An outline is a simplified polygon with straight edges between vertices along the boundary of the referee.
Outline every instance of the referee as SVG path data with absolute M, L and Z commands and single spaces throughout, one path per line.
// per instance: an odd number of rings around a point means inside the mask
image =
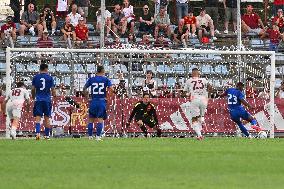
M 157 130 L 157 136 L 160 137 L 161 137 L 161 129 L 159 128 L 158 121 L 155 108 L 153 104 L 151 103 L 150 102 L 150 96 L 148 93 L 144 93 L 143 96 L 143 100 L 136 103 L 134 107 L 127 123 L 126 124 L 127 127 L 129 127 L 134 116 L 135 120 L 135 121 L 141 129 L 145 136 L 146 138 L 148 134 L 148 132 L 146 126 L 146 125 L 150 127 L 151 128 L 155 128 L 153 129 Z

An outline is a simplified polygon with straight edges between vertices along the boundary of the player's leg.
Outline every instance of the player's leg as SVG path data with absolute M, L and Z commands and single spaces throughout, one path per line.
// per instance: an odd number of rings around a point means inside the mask
M 11 126 L 11 135 L 12 139 L 16 139 L 16 131 L 19 125 L 19 121 L 21 116 L 21 109 L 13 109 L 12 112 L 13 117 L 12 115 Z
M 195 100 L 194 99 L 191 103 L 190 112 L 192 119 L 191 117 L 191 122 L 192 128 L 195 132 L 197 136 L 198 141 L 203 139 L 202 133 L 201 135 L 202 125 L 200 121 L 200 114 L 199 101 Z
M 161 137 L 162 132 L 161 130 L 154 119 L 152 117 L 148 116 L 146 117 L 144 117 L 143 122 L 143 123 L 147 125 L 151 128 L 155 129 L 157 132 L 157 137 Z
M 242 118 L 247 121 L 251 123 L 252 127 L 251 125 L 251 128 L 257 131 L 258 132 L 262 130 L 260 126 L 259 127 L 257 121 L 249 112 L 245 111 L 243 114 L 243 117 Z
M 242 111 L 240 110 L 231 110 L 230 115 L 231 113 L 231 119 L 237 124 L 241 131 L 246 137 L 250 137 L 250 135 L 248 131 L 244 125 L 242 124 L 241 119 Z
M 136 122 L 138 126 L 139 126 L 143 133 L 146 138 L 148 134 L 148 131 L 143 121 L 142 122 L 142 118 L 140 119 L 135 119 Z
M 13 139 L 12 133 L 12 129 L 13 117 L 13 108 L 11 104 L 7 104 L 6 111 L 8 117 L 10 121 L 10 135 L 12 138 Z
M 96 136 L 96 140 L 101 140 L 101 136 L 103 132 L 104 126 L 104 120 L 108 119 L 107 118 L 106 107 L 106 102 L 104 101 L 99 101 L 98 103 L 97 101 L 96 115 L 97 121 L 96 119 L 97 123 L 96 128 L 97 129 Z
M 50 128 L 51 130 L 50 120 L 52 107 L 52 103 L 50 102 L 43 102 L 44 118 L 45 133 L 45 137 L 46 139 L 50 139 Z
M 89 120 L 87 128 L 88 126 L 88 135 L 89 139 L 93 139 L 93 133 L 94 123 L 95 119 L 93 118 L 93 114 L 92 116 L 90 112 L 89 115 Z
M 39 140 L 40 138 L 40 126 L 41 128 L 40 124 L 41 118 L 43 115 L 42 104 L 41 106 L 42 102 L 40 101 L 35 101 L 33 111 L 33 115 L 35 118 L 35 122 L 36 122 L 35 126 L 36 134 L 36 140 Z

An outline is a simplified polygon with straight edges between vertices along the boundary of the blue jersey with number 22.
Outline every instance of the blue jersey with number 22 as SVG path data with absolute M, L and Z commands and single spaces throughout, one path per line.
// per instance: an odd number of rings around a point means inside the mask
M 52 77 L 49 74 L 45 73 L 42 73 L 35 75 L 32 81 L 32 85 L 35 87 L 36 91 L 36 101 L 51 101 L 51 88 L 54 88 L 54 81 Z
M 228 101 L 228 105 L 229 109 L 238 109 L 243 107 L 241 103 L 241 100 L 245 98 L 243 92 L 237 89 L 233 88 L 230 88 L 226 90 L 225 94 L 227 95 Z
M 106 97 L 106 88 L 112 86 L 111 82 L 107 77 L 103 76 L 94 76 L 96 77 L 92 77 L 87 80 L 87 84 L 86 82 L 84 89 L 85 88 L 91 87 L 91 92 L 92 98 L 93 100 L 98 99 L 105 99 Z

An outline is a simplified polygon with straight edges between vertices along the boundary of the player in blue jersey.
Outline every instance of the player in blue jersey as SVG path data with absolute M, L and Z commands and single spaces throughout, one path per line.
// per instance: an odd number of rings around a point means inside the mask
M 238 82 L 236 86 L 236 88 L 231 88 L 227 89 L 223 95 L 220 96 L 227 96 L 228 102 L 228 106 L 231 118 L 239 127 L 242 132 L 246 137 L 250 137 L 251 139 L 251 136 L 248 131 L 242 123 L 241 119 L 245 120 L 251 123 L 252 124 L 252 128 L 258 131 L 261 130 L 259 126 L 257 126 L 257 122 L 251 115 L 244 107 L 243 105 L 251 109 L 253 109 L 253 107 L 246 101 L 244 93 L 243 94 L 244 85 L 242 82 Z
M 31 92 L 32 94 L 32 98 L 35 99 L 34 105 L 33 114 L 36 119 L 36 139 L 39 140 L 40 138 L 40 122 L 42 117 L 44 116 L 45 136 L 46 139 L 49 139 L 50 127 L 50 121 L 49 119 L 51 115 L 52 104 L 51 101 L 51 94 L 55 97 L 56 95 L 54 87 L 54 81 L 52 77 L 48 74 L 48 65 L 44 63 L 40 65 L 40 73 L 34 76 L 33 80 L 32 81 L 32 88 Z
M 89 116 L 88 131 L 89 139 L 93 139 L 93 124 L 97 122 L 96 129 L 96 140 L 101 140 L 101 137 L 104 125 L 104 120 L 107 119 L 106 107 L 106 103 L 107 93 L 112 94 L 113 90 L 111 82 L 106 76 L 105 78 L 105 71 L 103 66 L 98 66 L 96 76 L 88 79 L 84 87 L 84 93 L 85 97 L 89 98 L 88 89 L 90 86 L 91 88 L 91 96 L 92 100 L 90 101 L 89 108 Z

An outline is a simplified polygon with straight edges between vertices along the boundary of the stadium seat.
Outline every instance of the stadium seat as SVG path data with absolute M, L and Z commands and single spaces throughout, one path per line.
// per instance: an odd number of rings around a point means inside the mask
M 135 78 L 134 83 L 133 81 L 134 86 L 143 86 L 143 83 L 145 79 L 140 77 L 136 77 L 138 78 Z
M 189 71 L 188 69 L 189 73 L 192 73 L 192 69 L 197 68 L 199 67 L 196 65 L 189 65 Z
M 48 69 L 50 73 L 54 73 L 55 72 L 55 68 L 53 64 L 49 64 L 48 67 Z
M 222 74 L 222 65 L 218 65 L 214 67 L 214 72 L 217 74 Z
M 119 70 L 124 73 L 128 73 L 127 67 L 125 65 L 121 64 L 118 64 L 114 65 L 114 66 L 113 70 L 114 68 L 113 72 L 116 73 L 118 72 L 116 71 L 120 71 Z
M 30 44 L 36 44 L 38 40 L 38 37 L 33 36 L 32 35 L 29 39 Z
M 19 72 L 25 72 L 26 70 L 25 65 L 23 64 L 16 64 L 16 71 Z
M 213 80 L 213 87 L 217 87 L 217 88 L 222 86 L 220 80 Z
M 250 46 L 254 48 L 259 47 L 264 47 L 264 43 L 263 40 L 259 39 L 251 39 L 250 42 Z
M 185 73 L 185 69 L 184 65 L 180 64 L 175 64 L 173 67 L 173 72 L 180 74 L 181 74 Z
M 5 72 L 6 70 L 6 64 L 4 63 L 0 63 L 0 72 Z
M 85 71 L 82 65 L 80 64 L 74 64 L 74 72 L 78 73 L 76 72 L 85 73 Z
M 94 31 L 95 29 L 93 24 L 87 24 L 87 26 L 89 30 L 90 31 Z
M 66 64 L 58 64 L 56 67 L 56 71 L 59 72 L 66 73 L 70 73 L 71 71 L 68 65 Z
M 55 76 L 53 76 L 53 77 L 55 84 L 55 85 L 59 85 L 61 83 L 61 79 L 59 77 Z
M 275 88 L 279 88 L 281 85 L 282 79 L 277 78 L 275 81 Z
M 71 79 L 68 75 L 67 77 L 62 78 L 62 82 L 66 85 L 64 86 L 70 86 L 71 84 Z
M 37 64 L 31 63 L 33 64 L 28 64 L 27 67 L 27 71 L 30 72 L 38 72 L 39 70 L 39 65 Z
M 156 82 L 157 83 L 157 87 L 163 87 L 164 85 L 163 81 L 159 78 L 153 78 Z
M 222 65 L 222 73 L 223 75 L 227 75 L 229 72 L 226 65 Z
M 94 64 L 87 64 L 87 68 L 86 68 L 88 73 L 96 73 L 96 65 Z
M 154 74 L 155 73 L 158 71 L 156 69 L 158 68 L 154 65 L 152 64 L 148 65 L 144 65 L 143 68 L 144 74 L 145 72 L 146 74 L 147 70 L 151 70 Z
M 176 83 L 176 78 L 173 78 L 171 77 L 167 79 L 166 85 L 169 87 L 174 87 Z
M 24 36 L 18 36 L 17 39 L 17 43 L 21 45 L 27 45 L 29 41 L 28 38 L 27 38 Z
M 210 65 L 203 65 L 201 68 L 202 75 L 203 74 L 209 74 L 214 73 L 213 70 L 212 66 Z

